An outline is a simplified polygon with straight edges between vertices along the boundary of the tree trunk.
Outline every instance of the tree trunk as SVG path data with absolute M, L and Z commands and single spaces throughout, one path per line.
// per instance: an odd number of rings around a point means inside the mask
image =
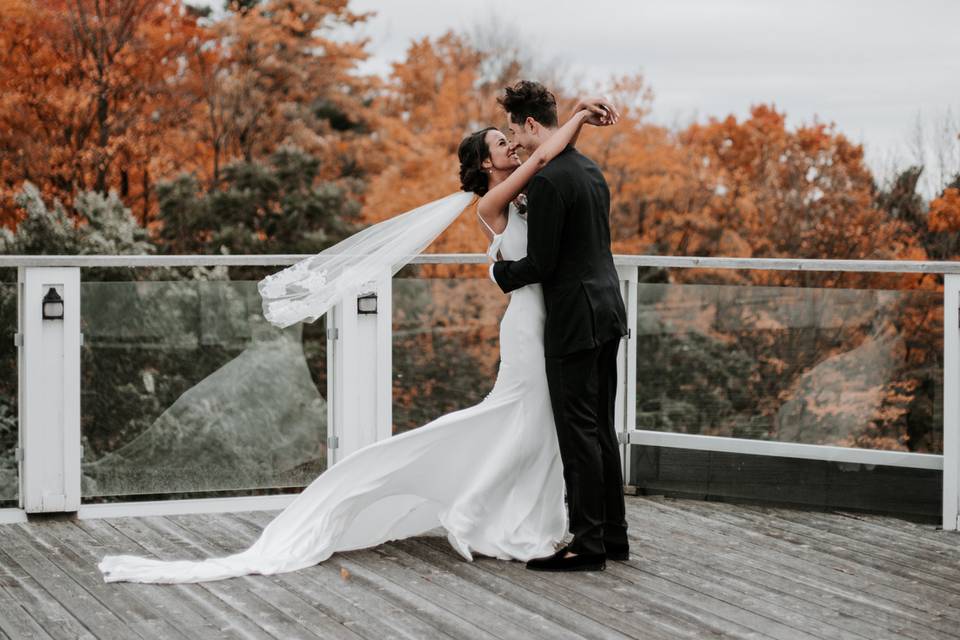
M 94 188 L 97 192 L 106 193 L 106 186 L 108 170 L 107 152 L 106 151 L 110 136 L 109 127 L 107 122 L 109 115 L 109 104 L 105 86 L 101 86 L 97 101 L 97 119 L 99 131 L 98 140 L 98 144 L 100 152 L 97 164 L 96 177 Z
M 142 176 L 142 218 L 141 223 L 144 228 L 147 227 L 149 211 L 150 189 L 150 178 L 149 169 L 145 166 Z

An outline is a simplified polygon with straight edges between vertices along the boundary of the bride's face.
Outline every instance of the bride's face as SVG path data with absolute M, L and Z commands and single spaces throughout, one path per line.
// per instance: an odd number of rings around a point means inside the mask
M 488 131 L 485 137 L 485 141 L 489 152 L 489 158 L 484 161 L 484 168 L 488 168 L 492 171 L 511 172 L 522 163 L 516 152 L 516 146 L 511 144 L 504 135 L 503 133 L 495 129 Z

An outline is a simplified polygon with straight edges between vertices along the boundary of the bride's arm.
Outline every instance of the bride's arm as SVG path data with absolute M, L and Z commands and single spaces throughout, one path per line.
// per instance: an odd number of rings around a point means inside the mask
M 577 112 L 545 142 L 536 149 L 509 177 L 482 196 L 477 205 L 478 214 L 485 220 L 496 218 L 510 202 L 519 194 L 534 175 L 561 152 L 578 137 L 581 127 L 585 122 L 601 126 L 615 123 L 614 119 L 608 116 L 607 109 L 595 103 L 581 103 L 584 107 Z
M 610 101 L 604 98 L 596 97 L 591 97 L 587 98 L 581 98 L 573 108 L 572 113 L 575 114 L 584 109 L 592 110 L 592 114 L 587 118 L 586 122 L 598 126 L 606 126 L 617 123 L 620 117 L 619 113 Z M 574 133 L 574 134 L 569 144 L 575 145 L 579 137 L 582 127 Z

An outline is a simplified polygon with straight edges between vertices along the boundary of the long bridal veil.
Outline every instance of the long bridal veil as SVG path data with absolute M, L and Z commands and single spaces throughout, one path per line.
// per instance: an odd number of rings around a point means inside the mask
M 301 321 L 313 322 L 341 299 L 353 292 L 359 293 L 364 284 L 389 272 L 391 276 L 422 251 L 460 215 L 476 196 L 470 193 L 460 191 L 366 228 L 335 245 L 261 280 L 258 285 L 265 318 L 274 325 L 283 328 Z

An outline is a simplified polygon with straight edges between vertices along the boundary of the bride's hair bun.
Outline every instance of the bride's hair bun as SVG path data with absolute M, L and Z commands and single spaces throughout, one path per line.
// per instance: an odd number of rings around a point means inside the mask
M 479 131 L 472 133 L 463 139 L 458 148 L 458 155 L 460 163 L 459 176 L 462 190 L 482 196 L 487 192 L 489 184 L 489 178 L 486 172 L 482 169 L 481 165 L 489 156 L 489 150 L 486 140 L 486 134 L 496 127 L 488 127 Z

